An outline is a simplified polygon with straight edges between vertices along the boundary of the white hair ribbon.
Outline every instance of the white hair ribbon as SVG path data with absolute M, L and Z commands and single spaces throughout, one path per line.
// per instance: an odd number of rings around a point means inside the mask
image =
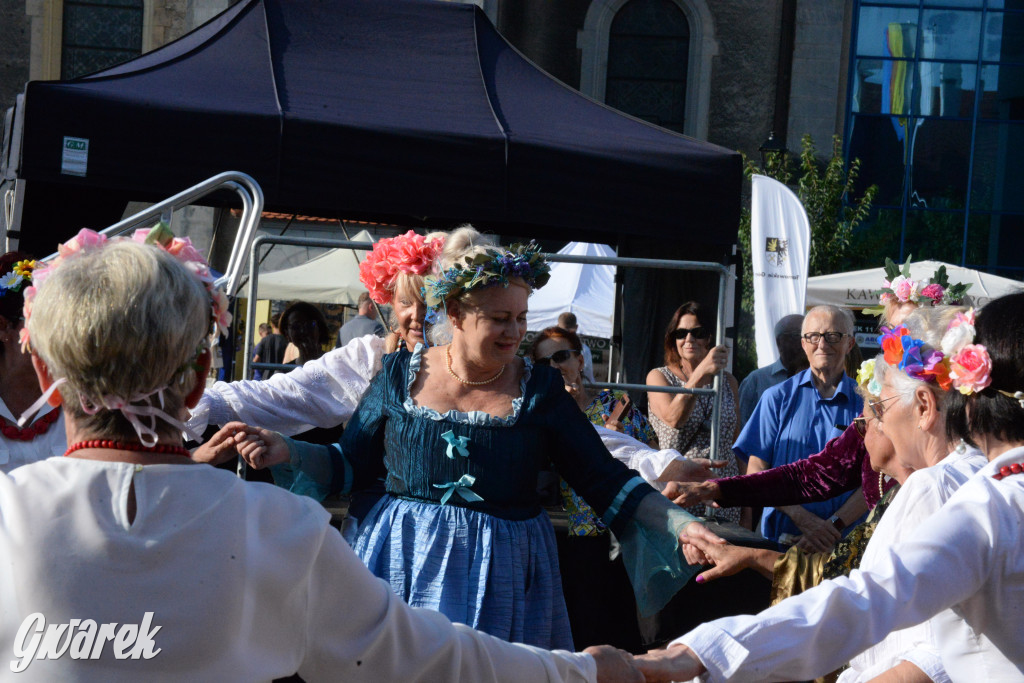
M 18 426 L 23 428 L 31 419 L 46 403 L 59 386 L 66 382 L 66 378 L 60 378 L 52 383 L 50 387 L 20 416 L 17 422 Z

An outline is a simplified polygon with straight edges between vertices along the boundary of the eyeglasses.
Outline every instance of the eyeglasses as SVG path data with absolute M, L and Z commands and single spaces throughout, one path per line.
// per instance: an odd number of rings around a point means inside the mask
M 801 338 L 805 341 L 816 346 L 823 339 L 830 345 L 838 344 L 843 338 L 850 335 L 840 332 L 831 331 L 822 333 L 814 332 L 801 335 Z
M 877 420 L 882 421 L 886 408 L 885 403 L 899 397 L 899 394 L 885 399 L 869 402 L 869 405 Z
M 560 364 L 565 362 L 575 354 L 581 353 L 581 350 L 577 349 L 564 349 L 555 352 L 548 356 L 536 359 L 538 364 Z
M 709 338 L 711 333 L 710 329 L 699 326 L 691 329 L 681 328 L 674 330 L 671 336 L 676 340 L 684 340 L 687 336 L 692 335 L 696 339 L 701 340 Z

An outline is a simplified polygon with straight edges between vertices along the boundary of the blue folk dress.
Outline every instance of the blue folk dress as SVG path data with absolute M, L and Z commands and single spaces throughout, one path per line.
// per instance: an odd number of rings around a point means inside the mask
M 389 583 L 393 591 L 410 605 L 438 610 L 453 621 L 464 623 L 500 638 L 550 649 L 572 649 L 572 639 L 563 594 L 551 521 L 541 507 L 536 488 L 538 472 L 550 462 L 615 532 L 630 536 L 629 525 L 642 499 L 656 492 L 607 452 L 593 427 L 562 386 L 561 374 L 547 366 L 536 367 L 527 359 L 519 397 L 514 400 L 511 414 L 501 419 L 482 412 L 439 412 L 412 403 L 408 392 L 420 368 L 422 348 L 413 353 L 388 355 L 337 445 L 331 446 L 331 490 L 344 492 L 359 490 L 383 476 L 386 492 L 360 523 L 353 548 L 372 573 Z M 304 471 L 315 456 L 310 445 L 290 443 L 297 468 Z M 690 576 L 675 565 L 667 571 L 683 584 Z M 656 570 L 665 575 L 665 563 L 659 558 Z

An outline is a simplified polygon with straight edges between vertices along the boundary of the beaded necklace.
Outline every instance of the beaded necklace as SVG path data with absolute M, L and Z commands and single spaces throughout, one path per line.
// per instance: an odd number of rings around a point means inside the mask
M 992 475 L 994 479 L 999 480 L 1003 479 L 1005 477 L 1021 473 L 1024 469 L 1024 465 L 1020 463 L 1013 463 L 1010 465 L 1002 466 L 998 472 Z
M 105 440 L 89 440 L 75 443 L 68 448 L 64 454 L 66 457 L 81 449 L 111 449 L 125 451 L 177 455 L 191 459 L 191 454 L 185 447 L 166 444 L 157 444 L 153 446 L 146 446 L 137 442 L 125 442 L 103 439 Z
M 482 381 L 472 381 L 464 379 L 455 373 L 452 367 L 452 358 L 449 346 L 446 350 L 446 365 L 448 373 L 459 382 L 465 385 L 474 386 L 481 386 L 491 384 L 501 377 L 506 367 L 504 364 L 497 374 L 490 378 Z
M 0 427 L 0 432 L 4 437 L 8 439 L 28 442 L 33 440 L 38 436 L 45 433 L 54 422 L 56 422 L 60 415 L 60 410 L 52 410 L 32 424 L 24 428 L 6 424 Z

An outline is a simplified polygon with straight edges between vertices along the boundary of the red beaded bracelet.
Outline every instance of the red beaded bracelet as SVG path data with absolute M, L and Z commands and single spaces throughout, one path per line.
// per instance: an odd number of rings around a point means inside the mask
M 177 455 L 191 459 L 191 453 L 181 445 L 157 444 L 153 446 L 146 446 L 140 443 L 109 440 L 88 440 L 73 444 L 65 452 L 65 456 L 83 449 L 110 449 L 126 451 Z

